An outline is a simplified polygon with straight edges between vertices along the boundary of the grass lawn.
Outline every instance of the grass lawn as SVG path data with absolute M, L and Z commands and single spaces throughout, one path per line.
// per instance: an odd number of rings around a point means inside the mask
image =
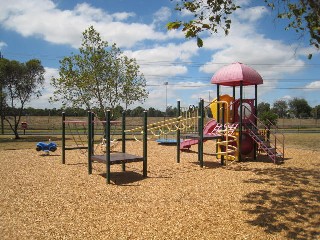
M 37 142 L 48 142 L 49 138 L 60 146 L 61 146 L 61 136 L 59 135 L 49 136 L 51 135 L 21 135 L 21 139 L 16 140 L 12 136 L 4 135 L 0 135 L 0 150 L 9 150 L 26 149 L 30 149 L 35 148 Z M 285 147 L 291 147 L 299 149 L 303 149 L 320 150 L 320 134 L 312 133 L 285 133 Z M 66 136 L 66 145 L 70 144 L 74 145 L 75 144 L 73 140 L 72 136 Z
M 320 148 L 320 134 L 314 133 L 286 133 L 285 136 L 285 146 L 292 147 L 299 149 L 306 149 L 319 150 Z

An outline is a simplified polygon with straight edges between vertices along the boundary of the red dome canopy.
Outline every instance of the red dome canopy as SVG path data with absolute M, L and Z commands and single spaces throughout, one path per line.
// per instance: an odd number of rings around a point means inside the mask
M 222 68 L 212 77 L 211 82 L 213 84 L 217 84 L 225 86 L 240 86 L 241 81 L 243 85 L 243 86 L 263 84 L 263 80 L 259 73 L 250 67 L 244 64 L 240 63 L 237 62 Z

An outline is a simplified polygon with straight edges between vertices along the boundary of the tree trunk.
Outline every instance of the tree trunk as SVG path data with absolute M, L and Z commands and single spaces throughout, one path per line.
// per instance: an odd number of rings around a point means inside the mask
M 20 138 L 19 134 L 17 130 L 14 130 L 15 139 L 20 139 Z

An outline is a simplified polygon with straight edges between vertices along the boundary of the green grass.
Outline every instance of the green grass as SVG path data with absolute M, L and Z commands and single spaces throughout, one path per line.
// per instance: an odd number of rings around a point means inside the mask
M 61 135 L 54 135 L 61 133 L 61 116 L 55 116 L 47 117 L 45 116 L 28 116 L 27 118 L 23 117 L 22 121 L 28 121 L 28 128 L 25 133 L 34 135 L 23 135 L 23 131 L 21 128 L 19 131 L 21 139 L 15 140 L 12 134 L 12 131 L 6 126 L 5 133 L 11 135 L 0 135 L 0 150 L 17 149 L 33 149 L 39 141 L 48 142 L 49 138 L 60 146 L 61 146 Z M 310 133 L 299 133 L 298 131 L 295 133 L 285 133 L 285 146 L 306 149 L 312 149 L 316 150 L 320 149 L 320 134 Z M 320 121 L 313 119 L 279 119 L 278 124 L 280 128 L 284 126 L 288 129 L 297 130 L 297 126 L 301 129 L 309 128 L 307 130 L 319 130 L 320 125 Z M 127 117 L 126 122 L 126 129 L 130 129 L 143 124 L 143 117 Z M 164 120 L 164 117 L 155 118 L 157 117 L 148 117 L 148 123 L 155 123 Z M 85 126 L 79 126 L 79 130 L 74 130 L 77 128 L 70 126 L 75 135 L 84 131 Z M 79 120 L 86 121 L 87 117 L 67 117 L 66 120 Z M 72 136 L 67 136 L 67 144 L 75 144 L 73 141 Z M 120 124 L 116 126 L 118 133 L 121 127 Z M 68 125 L 65 130 L 70 131 Z M 81 138 L 85 139 L 85 135 Z
M 286 133 L 285 136 L 285 146 L 293 147 L 299 149 L 304 149 L 319 150 L 320 148 L 320 134 L 314 133 Z
M 28 135 L 22 135 L 20 139 L 13 139 L 13 137 L 6 135 L 0 135 L 0 150 L 5 150 L 28 149 L 35 149 L 36 144 L 39 142 L 48 142 L 49 138 L 60 146 L 61 146 L 61 136 L 57 135 L 58 136 L 43 135 L 39 136 L 33 135 L 32 136 Z M 320 150 L 320 134 L 304 133 L 285 133 L 285 146 L 289 147 L 293 147 L 299 149 L 303 149 Z M 73 140 L 72 136 L 66 136 L 66 145 L 73 145 L 75 144 Z M 85 139 L 85 137 L 82 138 Z

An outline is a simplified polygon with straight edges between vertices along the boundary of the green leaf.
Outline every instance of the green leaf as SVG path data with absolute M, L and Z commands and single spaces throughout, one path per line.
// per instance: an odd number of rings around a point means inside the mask
M 167 25 L 167 29 L 170 30 L 176 29 L 180 28 L 181 24 L 181 22 L 169 22 Z
M 203 47 L 203 40 L 201 38 L 197 37 L 197 46 L 200 47 L 198 48 Z
M 203 23 L 202 28 L 209 29 L 210 29 L 210 25 L 208 24 L 204 24 Z
M 308 59 L 311 60 L 312 58 L 312 54 L 308 54 Z

